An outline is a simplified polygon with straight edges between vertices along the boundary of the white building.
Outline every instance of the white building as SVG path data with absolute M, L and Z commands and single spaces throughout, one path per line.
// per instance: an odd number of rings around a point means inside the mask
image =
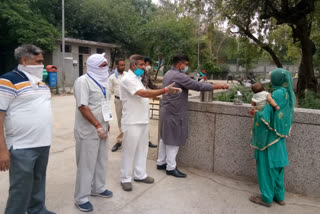
M 51 53 L 45 55 L 45 65 L 54 65 L 58 67 L 58 86 L 62 88 L 62 83 L 63 77 L 64 81 L 65 87 L 72 87 L 75 80 L 80 76 L 86 73 L 86 63 L 87 59 L 91 54 L 98 53 L 105 53 L 106 58 L 108 59 L 109 65 L 112 65 L 115 57 L 116 52 L 120 47 L 120 46 L 113 44 L 98 42 L 77 39 L 69 38 L 65 38 L 65 48 L 64 69 L 64 78 L 62 74 L 62 44 L 61 40 L 57 41 L 56 46 L 57 48 Z

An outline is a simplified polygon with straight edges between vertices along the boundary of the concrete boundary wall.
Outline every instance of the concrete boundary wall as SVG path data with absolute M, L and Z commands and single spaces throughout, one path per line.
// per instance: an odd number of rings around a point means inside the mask
M 239 106 L 224 102 L 218 102 L 204 103 L 197 100 L 189 100 L 189 132 L 187 144 L 181 147 L 177 159 L 179 164 L 215 173 L 223 176 L 250 181 L 257 182 L 255 161 L 254 156 L 254 150 L 249 146 L 251 137 L 250 130 L 253 119 L 249 113 L 250 105 L 246 104 Z M 295 109 L 295 118 L 293 127 L 291 132 L 291 136 L 287 140 L 287 145 L 289 160 L 289 165 L 285 170 L 285 182 L 286 190 L 292 192 L 314 197 L 320 197 L 320 110 L 298 109 Z

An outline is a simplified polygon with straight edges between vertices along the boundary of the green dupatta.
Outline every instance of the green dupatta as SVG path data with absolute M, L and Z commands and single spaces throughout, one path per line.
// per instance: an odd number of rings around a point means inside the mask
M 285 138 L 289 135 L 293 121 L 294 111 L 294 107 L 296 102 L 296 98 L 293 90 L 291 73 L 284 69 L 278 68 L 273 70 L 271 74 L 271 83 L 274 90 L 272 97 L 277 104 L 280 108 L 279 112 L 271 106 L 271 105 L 267 103 L 263 110 L 257 112 L 254 117 L 254 121 L 252 131 L 251 146 L 261 151 L 278 142 L 281 138 Z

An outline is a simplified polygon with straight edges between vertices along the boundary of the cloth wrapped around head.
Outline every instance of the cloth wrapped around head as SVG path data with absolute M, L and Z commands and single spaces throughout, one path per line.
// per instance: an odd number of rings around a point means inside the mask
M 108 62 L 106 58 L 104 57 L 105 53 L 101 54 L 94 54 L 90 56 L 87 60 L 87 73 L 102 86 L 102 87 L 107 88 L 108 84 L 108 78 L 109 74 L 108 70 L 109 70 L 108 66 Z M 98 67 L 102 65 L 102 64 L 106 64 L 105 65 L 104 67 Z
M 296 103 L 296 98 L 293 89 L 293 80 L 292 76 L 290 72 L 286 70 L 281 68 L 276 68 L 278 69 L 274 69 L 271 73 L 271 82 L 273 90 L 276 90 L 281 88 L 285 88 L 287 91 L 289 96 L 290 108 L 292 108 L 293 109 Z
M 280 108 L 279 112 L 268 103 L 263 110 L 256 113 L 255 116 L 252 132 L 251 146 L 259 150 L 263 150 L 274 144 L 278 142 L 280 138 L 284 138 L 288 136 L 290 132 L 293 121 L 294 113 L 294 107 L 296 102 L 296 98 L 293 89 L 292 82 L 292 77 L 290 72 L 286 70 L 281 68 L 277 68 L 271 72 L 271 82 L 273 90 L 272 97 L 276 103 Z

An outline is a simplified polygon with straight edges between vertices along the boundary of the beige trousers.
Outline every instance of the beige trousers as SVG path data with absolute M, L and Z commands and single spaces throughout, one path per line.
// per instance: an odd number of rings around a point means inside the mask
M 89 201 L 89 197 L 91 193 L 101 193 L 106 190 L 105 183 L 107 170 L 108 148 L 108 140 L 88 140 L 76 139 L 76 160 L 77 166 L 76 183 L 75 188 L 74 199 L 77 204 L 81 204 L 85 203 Z
M 115 109 L 117 118 L 118 125 L 119 131 L 120 129 L 120 134 L 118 135 L 116 139 L 117 143 L 121 143 L 123 138 L 123 133 L 121 129 L 121 125 L 122 111 L 122 101 L 120 99 L 114 98 Z

